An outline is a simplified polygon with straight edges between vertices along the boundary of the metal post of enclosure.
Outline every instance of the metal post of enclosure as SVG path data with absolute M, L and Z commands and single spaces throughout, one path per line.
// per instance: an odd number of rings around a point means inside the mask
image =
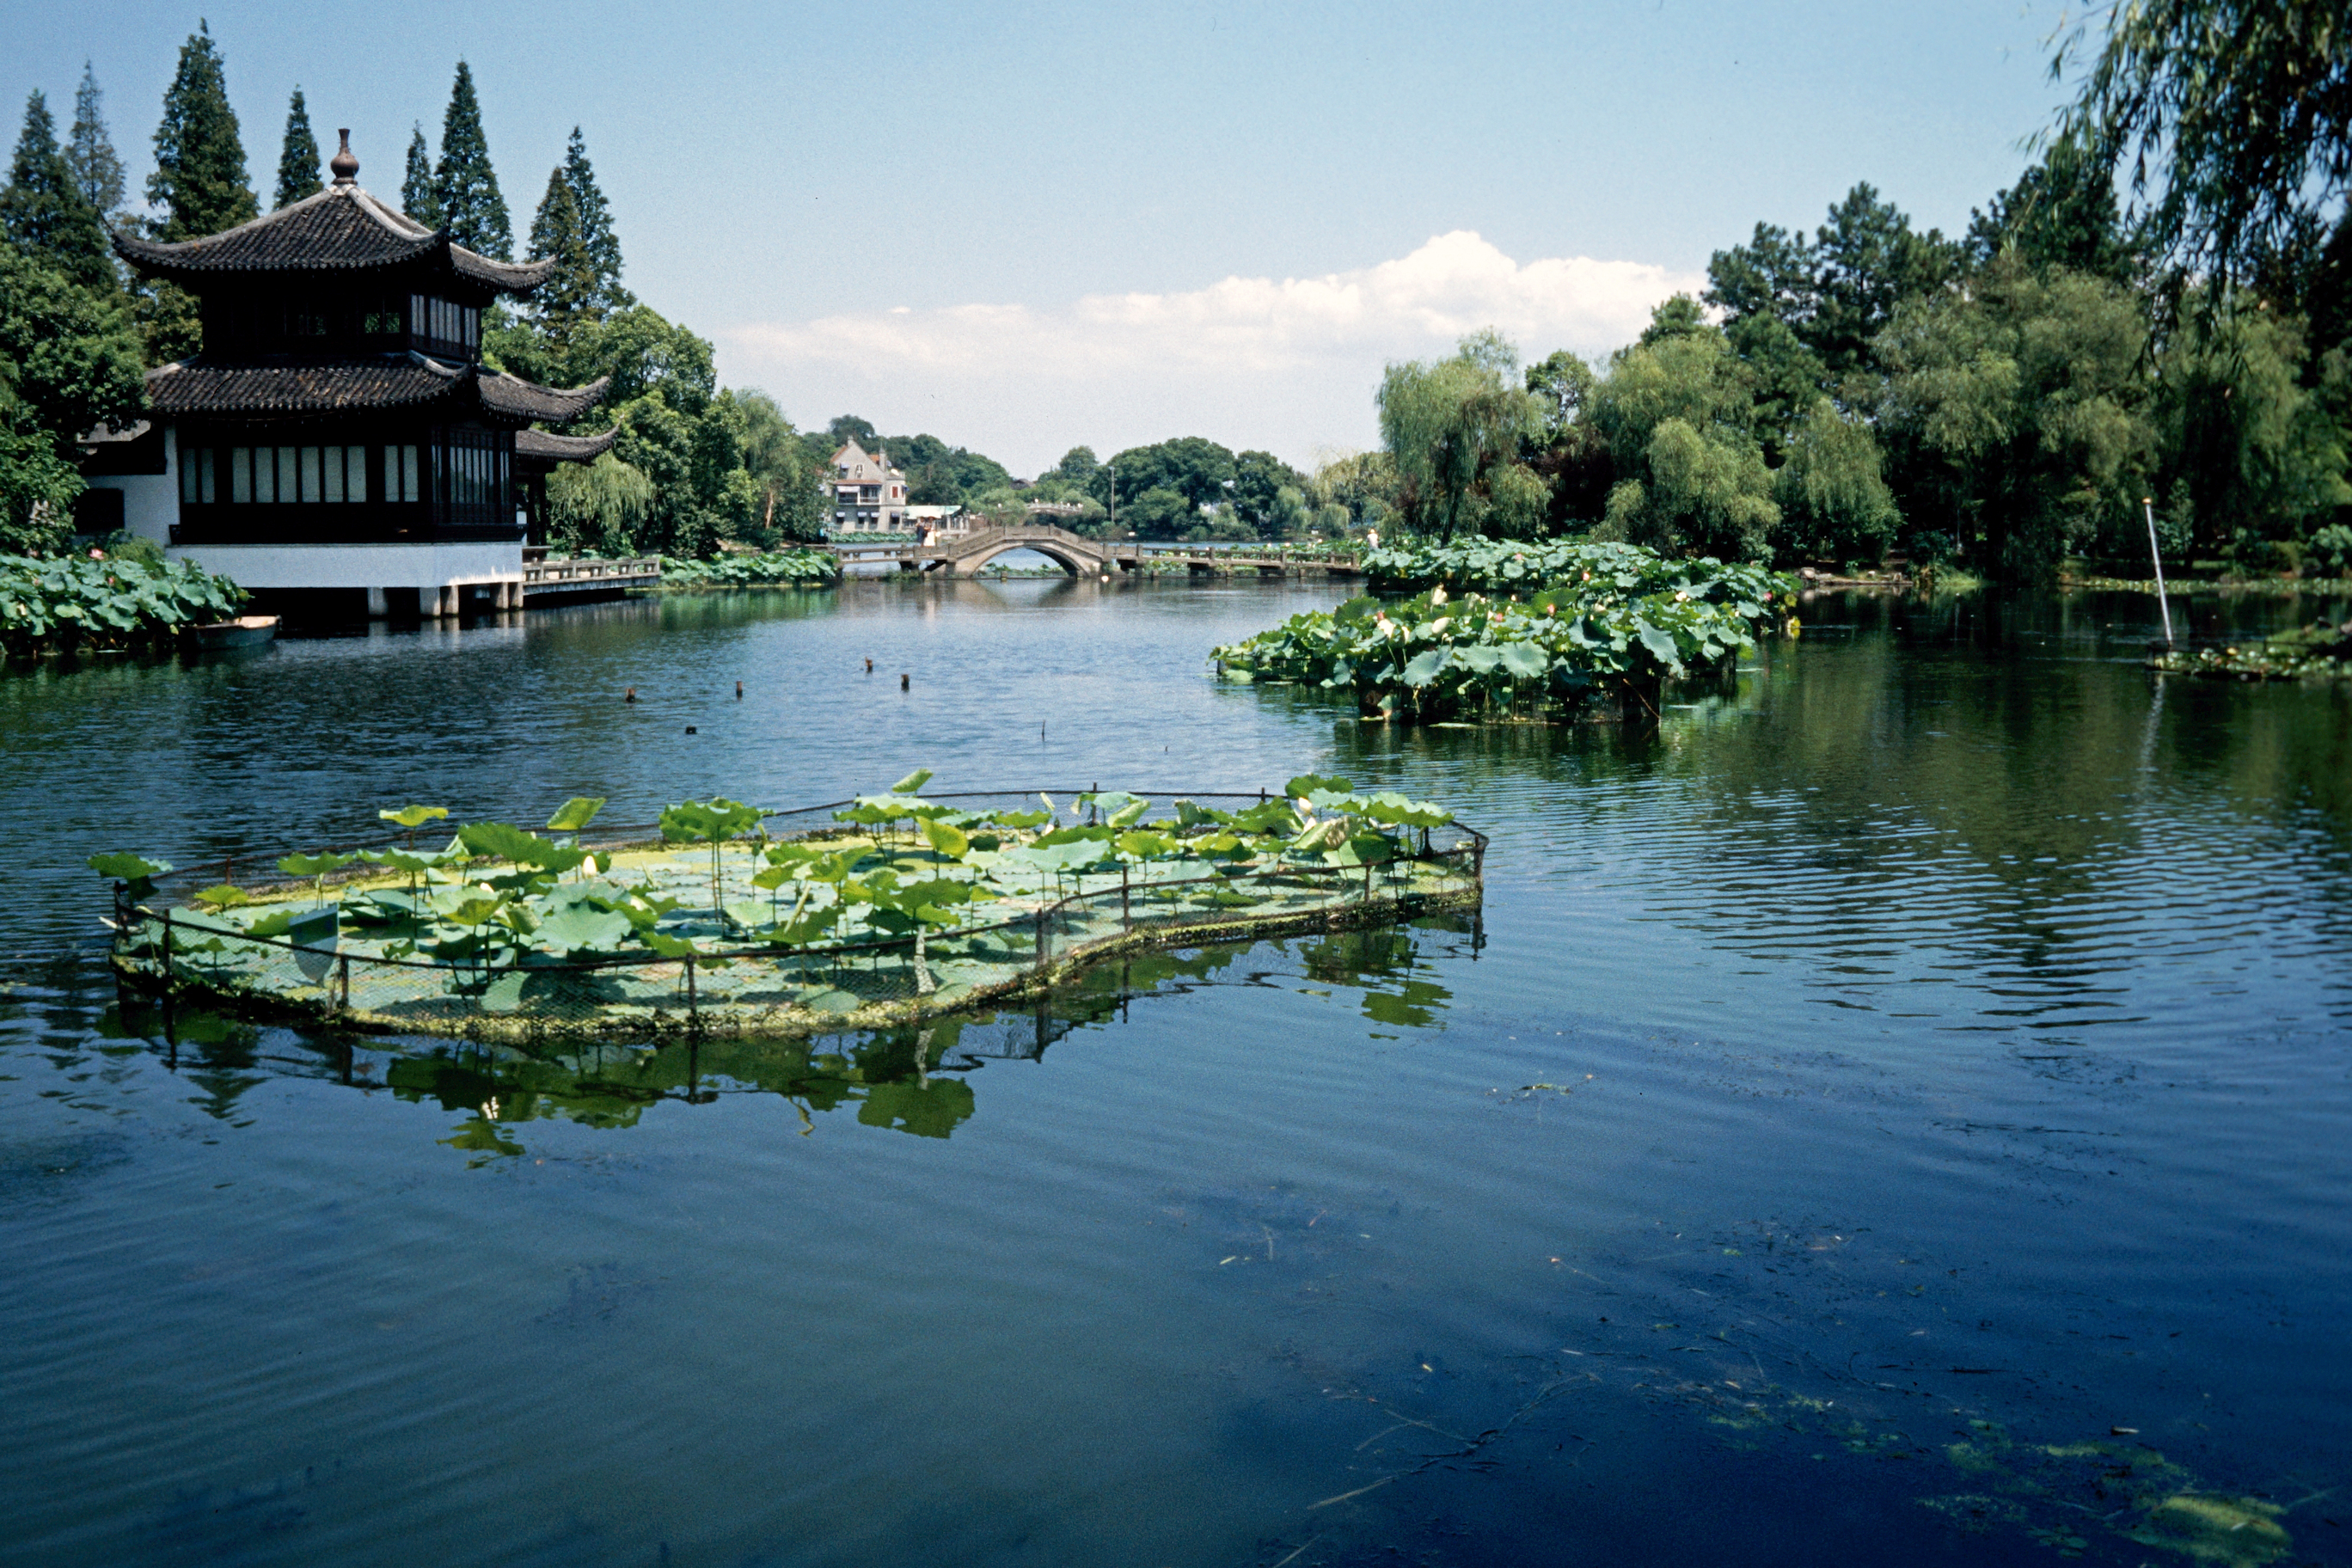
M 349 953 L 342 953 L 338 958 L 340 1001 L 340 1012 L 347 1016 L 352 1010 L 351 977 Z
M 699 1027 L 695 961 L 690 953 L 684 960 L 685 975 L 690 1035 L 698 1037 Z
M 1131 931 L 1131 920 L 1129 909 L 1129 882 L 1130 868 L 1123 863 L 1121 867 L 1122 882 L 1121 889 L 1122 931 Z

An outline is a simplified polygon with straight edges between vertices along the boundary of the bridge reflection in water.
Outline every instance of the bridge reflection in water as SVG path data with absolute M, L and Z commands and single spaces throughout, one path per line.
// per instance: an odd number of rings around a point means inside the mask
M 1425 956 L 1476 947 L 1484 938 L 1475 912 L 1434 914 L 1401 925 L 1135 956 L 1095 966 L 1034 1005 L 940 1017 L 896 1028 L 813 1039 L 713 1037 L 661 1044 L 555 1042 L 510 1046 L 267 1028 L 125 989 L 100 1025 L 103 1035 L 143 1042 L 201 1093 L 194 1102 L 218 1119 L 236 1121 L 242 1095 L 272 1077 L 326 1080 L 412 1102 L 433 1102 L 465 1118 L 440 1142 L 480 1163 L 525 1153 L 523 1124 L 556 1119 L 609 1130 L 631 1128 L 654 1106 L 716 1104 L 722 1097 L 772 1094 L 792 1104 L 803 1133 L 816 1130 L 815 1116 L 853 1108 L 858 1124 L 945 1139 L 977 1110 L 971 1075 L 990 1061 L 1042 1060 L 1048 1047 L 1078 1029 L 1124 1017 L 1131 1000 L 1215 983 L 1255 983 L 1286 973 L 1321 987 L 1359 987 L 1360 1016 L 1374 1026 L 1430 1026 L 1452 995 L 1431 979 Z
M 1199 543 L 1094 540 L 1048 523 L 1029 523 L 940 532 L 926 542 L 897 540 L 859 542 L 836 542 L 827 546 L 847 565 L 861 563 L 894 563 L 905 571 L 972 576 L 1004 552 L 1026 549 L 1045 556 L 1071 574 L 1088 576 L 1139 573 L 1154 566 L 1183 566 L 1195 574 L 1318 575 L 1352 578 L 1360 574 L 1351 552 L 1311 547 L 1258 546 L 1223 547 Z

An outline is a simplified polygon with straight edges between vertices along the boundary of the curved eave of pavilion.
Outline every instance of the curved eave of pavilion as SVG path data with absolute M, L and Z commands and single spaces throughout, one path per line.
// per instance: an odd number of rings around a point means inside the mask
M 145 385 L 152 412 L 173 418 L 265 419 L 308 418 L 387 411 L 427 411 L 441 404 L 451 416 L 477 412 L 492 423 L 515 427 L 539 420 L 561 422 L 575 418 L 601 399 L 609 377 L 579 388 L 556 389 L 412 352 L 376 355 L 279 356 L 223 361 L 201 355 L 149 371 Z
M 593 436 L 566 436 L 528 427 L 514 432 L 514 453 L 519 462 L 545 464 L 590 462 L 613 447 L 619 433 L 617 426 Z
M 480 372 L 474 384 L 485 412 L 520 421 L 562 423 L 575 418 L 600 402 L 611 380 L 607 375 L 576 389 L 547 388 L 501 372 Z
M 457 277 L 495 292 L 522 295 L 535 289 L 555 270 L 552 259 L 513 264 L 481 256 L 451 242 L 446 231 L 428 228 L 356 185 L 338 185 L 215 235 L 179 242 L 158 242 L 119 231 L 111 237 L 115 252 L 142 275 L 194 286 L 242 276 L 302 274 L 346 276 L 362 271 L 446 268 Z

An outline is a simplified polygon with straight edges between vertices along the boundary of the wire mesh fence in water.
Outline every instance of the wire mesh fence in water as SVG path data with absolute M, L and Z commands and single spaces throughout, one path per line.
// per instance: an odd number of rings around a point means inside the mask
M 835 815 L 858 804 L 849 801 L 764 815 L 754 832 L 720 843 L 679 847 L 645 827 L 580 836 L 574 844 L 643 878 L 643 887 L 709 888 L 708 919 L 672 926 L 669 951 L 550 951 L 486 943 L 454 957 L 371 933 L 352 917 L 403 879 L 375 865 L 309 879 L 249 880 L 236 888 L 235 904 L 297 910 L 290 931 L 257 935 L 220 911 L 117 889 L 113 966 L 129 983 L 149 989 L 203 993 L 236 1008 L 366 1031 L 500 1039 L 564 1037 L 636 1038 L 678 1034 L 803 1035 L 876 1026 L 1053 987 L 1082 966 L 1117 954 L 1390 923 L 1479 902 L 1486 837 L 1459 824 L 1393 832 L 1378 853 L 1344 865 L 1319 852 L 1259 853 L 1223 864 L 1179 854 L 1030 872 L 936 927 L 918 920 L 908 932 L 865 928 L 827 942 L 751 942 L 749 921 L 762 908 L 781 917 L 784 884 L 755 882 L 777 845 L 840 845 L 890 867 L 938 860 L 925 838 L 845 825 Z M 1200 812 L 1262 807 L 1267 796 L 1156 792 L 1121 827 L 1160 832 L 1181 847 L 1217 830 Z M 1040 795 L 994 792 L 921 797 L 920 804 L 989 821 L 1019 814 Z M 168 883 L 191 894 L 204 877 L 182 872 Z

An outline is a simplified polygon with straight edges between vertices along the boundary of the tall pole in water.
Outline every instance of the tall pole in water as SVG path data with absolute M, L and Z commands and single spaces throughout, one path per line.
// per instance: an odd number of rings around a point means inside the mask
M 2162 573 L 2160 552 L 2152 515 L 2152 498 L 2143 497 L 2143 507 L 2150 542 L 2151 554 L 2168 649 L 2174 645 L 2174 637 L 2168 612 L 2168 602 Z

